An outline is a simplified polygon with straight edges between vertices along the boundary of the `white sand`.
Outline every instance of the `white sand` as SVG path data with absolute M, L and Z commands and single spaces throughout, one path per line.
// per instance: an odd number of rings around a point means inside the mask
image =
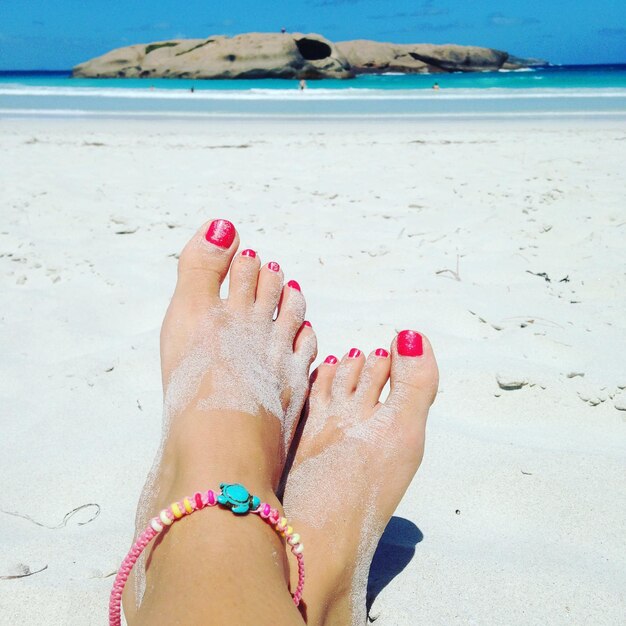
M 175 280 L 175 255 L 198 225 L 212 216 L 228 217 L 238 225 L 244 245 L 257 249 L 264 261 L 277 260 L 302 285 L 323 356 L 356 346 L 368 350 L 388 344 L 395 330 L 413 326 L 429 335 L 440 359 L 441 391 L 430 417 L 426 458 L 397 514 L 415 524 L 424 535 L 407 567 L 379 594 L 371 612 L 379 624 L 624 624 L 626 582 L 626 411 L 626 390 L 625 330 L 626 124 L 616 121 L 465 124 L 232 122 L 4 120 L 0 122 L 0 269 L 2 304 L 0 323 L 0 507 L 53 527 L 80 504 L 98 503 L 102 513 L 87 525 L 95 507 L 77 513 L 64 528 L 49 529 L 0 512 L 0 577 L 48 567 L 39 574 L 0 582 L 0 624 L 105 624 L 111 576 L 129 544 L 138 494 L 159 439 L 161 406 L 157 332 Z M 497 375 L 526 385 L 517 390 L 500 390 Z M 550 282 L 527 272 L 548 273 Z

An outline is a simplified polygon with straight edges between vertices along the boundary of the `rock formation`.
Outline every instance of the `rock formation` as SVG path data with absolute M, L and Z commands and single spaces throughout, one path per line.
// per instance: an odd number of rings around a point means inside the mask
M 507 60 L 501 69 L 511 70 L 515 70 L 525 68 L 531 68 L 545 66 L 549 64 L 546 60 L 535 58 L 523 58 L 512 55 L 509 55 Z
M 430 65 L 409 55 L 408 51 L 402 50 L 402 46 L 390 43 L 385 43 L 368 40 L 356 40 L 337 43 L 338 47 L 358 74 L 371 73 L 397 72 L 408 73 L 425 73 L 442 71 Z
M 352 78 L 354 73 L 349 63 L 334 44 L 320 35 L 248 33 L 233 37 L 217 36 L 199 40 L 173 40 L 120 48 L 76 66 L 73 71 L 74 77 L 158 77 L 212 79 L 245 78 Z
M 233 37 L 215 36 L 206 39 L 161 41 L 149 44 L 139 44 L 117 49 L 76 66 L 73 71 L 74 77 L 194 78 L 198 79 L 265 78 L 315 79 L 320 78 L 353 78 L 356 74 L 393 72 L 412 73 L 430 73 L 492 71 L 500 69 L 516 69 L 545 63 L 538 60 L 513 57 L 506 52 L 473 46 L 418 44 L 395 44 L 364 40 L 347 41 L 335 44 L 317 34 L 248 33 Z
M 398 44 L 384 43 L 366 40 L 357 40 L 337 43 L 337 47 L 345 56 L 353 67 L 356 73 L 377 73 L 388 72 L 423 73 L 494 71 L 500 69 L 508 59 L 508 53 L 492 49 L 472 46 L 420 44 Z

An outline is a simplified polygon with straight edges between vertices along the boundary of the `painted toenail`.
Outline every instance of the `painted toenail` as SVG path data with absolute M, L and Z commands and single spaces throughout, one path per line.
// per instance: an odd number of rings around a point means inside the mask
M 338 361 L 337 357 L 334 356 L 334 355 L 330 355 L 325 359 L 324 363 L 329 364 L 336 364 Z
M 205 236 L 207 241 L 221 248 L 225 249 L 229 248 L 235 239 L 236 231 L 235 227 L 229 220 L 219 219 L 213 221 L 210 225 Z
M 280 266 L 278 263 L 271 261 L 273 262 L 269 262 L 267 266 L 270 271 L 275 272 L 279 272 L 280 268 Z
M 375 355 L 379 357 L 386 358 L 389 356 L 389 352 L 386 349 L 380 348 L 375 351 Z
M 242 251 L 241 255 L 244 256 L 254 258 L 256 257 L 256 253 L 254 250 L 250 249 L 245 249 L 247 250 Z
M 403 330 L 398 334 L 397 345 L 398 354 L 402 356 L 416 357 L 423 355 L 423 341 L 422 337 L 418 332 L 410 330 Z
M 312 324 L 307 320 L 306 319 L 303 323 L 303 326 L 306 327 L 312 328 Z
M 302 291 L 298 282 L 294 280 L 290 280 L 289 282 L 288 280 L 287 286 L 298 291 Z
M 352 348 L 349 352 L 348 356 L 350 357 L 348 358 L 357 358 L 361 355 L 361 351 L 360 350 L 356 348 Z

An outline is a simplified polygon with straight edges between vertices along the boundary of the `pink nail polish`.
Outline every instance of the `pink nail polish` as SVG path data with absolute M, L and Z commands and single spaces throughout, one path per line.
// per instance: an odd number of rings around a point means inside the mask
M 279 272 L 280 268 L 280 266 L 278 263 L 271 261 L 273 262 L 269 262 L 267 266 L 269 270 L 275 272 Z
M 312 324 L 307 320 L 305 320 L 302 325 L 305 327 L 307 327 L 312 328 Z
M 256 253 L 254 250 L 250 249 L 247 249 L 241 252 L 241 256 L 244 256 L 252 258 L 256 258 Z
M 417 357 L 423 355 L 423 341 L 422 337 L 418 332 L 411 330 L 403 330 L 398 334 L 397 345 L 398 354 L 402 356 Z
M 349 352 L 348 357 L 351 358 L 357 358 L 361 355 L 361 351 L 360 350 L 356 348 L 352 348 Z
M 338 360 L 334 355 L 330 355 L 325 359 L 324 363 L 333 365 L 337 363 L 339 361 Z
M 294 280 L 290 280 L 289 282 L 288 280 L 287 286 L 298 291 L 302 291 L 298 282 Z
M 378 357 L 385 358 L 389 357 L 389 353 L 386 349 L 380 348 L 375 351 L 375 355 Z
M 209 227 L 205 236 L 207 241 L 221 248 L 226 249 L 230 247 L 235 239 L 236 231 L 235 227 L 230 221 L 222 219 L 217 219 L 212 222 Z

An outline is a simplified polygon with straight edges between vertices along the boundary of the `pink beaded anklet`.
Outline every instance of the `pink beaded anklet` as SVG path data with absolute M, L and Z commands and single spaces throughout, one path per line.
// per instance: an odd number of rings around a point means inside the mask
M 277 509 L 272 508 L 270 504 L 261 502 L 259 498 L 251 495 L 242 485 L 221 483 L 220 488 L 222 493 L 218 495 L 212 489 L 202 493 L 196 492 L 193 497 L 186 497 L 180 502 L 175 502 L 151 519 L 149 525 L 139 536 L 122 563 L 115 579 L 109 602 L 109 626 L 121 626 L 121 599 L 123 590 L 132 568 L 147 545 L 167 527 L 182 518 L 206 507 L 213 507 L 218 504 L 238 515 L 250 513 L 257 514 L 281 536 L 285 537 L 287 543 L 298 562 L 298 583 L 295 591 L 292 595 L 295 606 L 299 605 L 302 597 L 305 575 L 304 570 L 303 545 L 300 541 L 300 535 L 295 532 L 284 517 L 281 518 Z

